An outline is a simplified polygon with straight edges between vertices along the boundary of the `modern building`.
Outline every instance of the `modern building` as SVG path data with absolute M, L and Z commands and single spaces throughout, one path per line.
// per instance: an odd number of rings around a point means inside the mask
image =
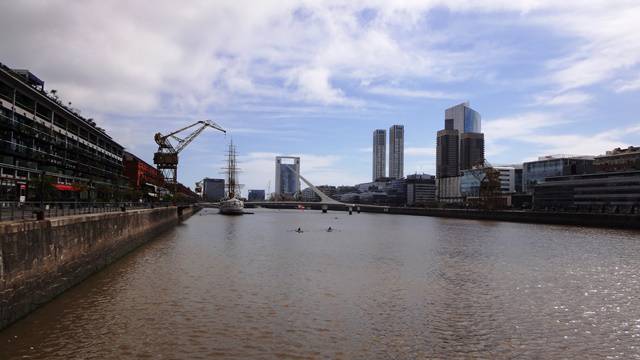
M 265 201 L 266 193 L 265 195 L 265 190 L 249 190 L 248 193 L 248 201 Z
M 462 170 L 460 181 L 460 192 L 463 197 L 475 197 L 480 196 L 480 188 L 481 182 L 485 179 L 487 169 L 493 169 L 498 171 L 499 175 L 500 187 L 499 191 L 503 194 L 512 194 L 517 192 L 517 183 L 518 179 L 517 174 L 517 169 L 515 167 L 503 166 L 495 166 L 490 168 L 480 167 L 475 167 L 471 169 Z
M 598 156 L 594 158 L 593 166 L 595 172 L 616 172 L 640 170 L 640 147 L 635 147 L 631 146 L 626 149 L 617 148 L 611 151 L 607 151 L 605 155 Z
M 224 186 L 224 179 L 217 179 L 203 178 L 202 181 L 202 198 L 206 201 L 219 201 L 225 198 Z
M 481 133 L 481 117 L 479 113 L 471 108 L 469 102 L 464 102 L 445 110 L 445 122 L 452 121 L 451 128 L 459 131 L 460 134 L 465 133 Z
M 321 200 L 319 196 L 314 192 L 312 188 L 308 187 L 301 191 L 301 197 L 303 201 L 308 202 L 318 202 Z
M 404 125 L 392 125 L 389 130 L 389 177 L 395 179 L 402 179 L 404 175 Z
M 436 199 L 436 181 L 435 176 L 426 174 L 414 174 L 406 176 L 406 202 L 407 206 L 423 206 L 434 203 Z
M 473 169 L 462 170 L 459 183 L 460 185 L 460 195 L 465 198 L 472 197 L 480 197 L 480 189 L 482 181 L 486 178 L 486 168 L 475 168 Z
M 607 172 L 551 177 L 547 177 L 545 181 L 534 186 L 533 199 L 535 209 L 560 211 L 565 210 L 591 212 L 630 213 L 639 214 L 640 212 L 640 170 L 623 172 Z
M 484 137 L 484 133 L 462 133 L 460 136 L 460 170 L 472 169 L 475 166 L 482 166 L 485 160 Z
M 460 167 L 459 162 L 459 135 L 458 131 L 452 128 L 448 129 L 438 131 L 437 136 L 436 159 L 436 175 L 438 178 L 453 177 L 458 176 Z
M 373 144 L 372 175 L 372 180 L 374 181 L 378 179 L 386 176 L 386 131 L 383 129 L 378 129 L 373 132 Z
M 500 175 L 500 190 L 502 193 L 509 194 L 521 192 L 522 176 L 522 168 L 518 168 L 513 166 L 494 166 L 494 169 L 498 170 Z
M 440 178 L 436 177 L 436 189 L 437 201 L 449 203 L 461 203 L 464 199 L 460 191 L 461 180 L 461 176 L 457 176 L 453 177 L 444 177 Z
M 461 171 L 471 169 L 475 166 L 484 164 L 484 136 L 481 131 L 481 117 L 479 113 L 471 108 L 467 101 L 445 110 L 445 128 L 437 133 L 436 163 L 437 195 L 438 201 L 449 202 L 459 202 L 462 198 L 460 191 Z
M 69 192 L 78 191 L 78 185 L 86 186 L 89 190 L 100 187 L 126 187 L 126 180 L 123 176 L 123 147 L 115 141 L 91 119 L 81 116 L 78 111 L 63 105 L 54 92 L 47 93 L 44 88 L 44 82 L 27 70 L 13 70 L 0 63 L 0 200 L 16 201 L 33 199 L 38 192 L 29 185 L 41 176 L 53 179 L 52 185 L 61 192 Z
M 586 156 L 558 155 L 542 156 L 536 161 L 527 162 L 523 163 L 523 192 L 532 193 L 534 185 L 544 182 L 546 178 L 551 177 L 573 175 L 584 174 L 593 172 L 594 157 Z
M 298 196 L 301 190 L 300 185 L 300 157 L 278 156 L 276 159 L 276 168 L 275 191 L 276 196 Z

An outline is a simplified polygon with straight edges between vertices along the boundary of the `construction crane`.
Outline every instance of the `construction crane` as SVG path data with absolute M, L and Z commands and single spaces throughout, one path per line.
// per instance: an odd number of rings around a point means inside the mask
M 156 132 L 154 139 L 158 146 L 158 150 L 154 155 L 154 163 L 161 172 L 165 182 L 175 194 L 176 190 L 178 162 L 178 154 L 201 133 L 208 127 L 218 130 L 226 134 L 226 130 L 211 120 L 201 120 L 165 135 Z M 194 131 L 182 138 L 177 136 L 179 133 L 198 126 Z M 170 140 L 171 138 L 175 143 L 175 146 Z

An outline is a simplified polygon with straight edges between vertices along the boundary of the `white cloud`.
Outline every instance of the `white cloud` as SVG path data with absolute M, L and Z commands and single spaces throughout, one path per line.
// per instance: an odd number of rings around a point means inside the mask
M 543 129 L 563 124 L 569 122 L 558 114 L 548 113 L 526 113 L 513 116 L 489 120 L 483 122 L 483 131 L 485 134 L 485 139 L 489 142 L 496 142 L 500 140 L 520 140 Z
M 620 81 L 616 84 L 615 89 L 616 92 L 619 93 L 635 91 L 640 90 L 640 77 L 638 77 L 634 79 L 629 81 Z
M 330 72 L 325 68 L 319 68 L 300 68 L 292 70 L 289 79 L 288 84 L 294 84 L 300 97 L 305 100 L 315 102 L 320 102 L 324 104 L 354 104 L 354 101 L 346 98 L 342 90 L 333 87 L 330 82 Z
M 580 91 L 572 91 L 554 95 L 541 95 L 536 98 L 536 105 L 548 105 L 552 106 L 567 105 L 577 105 L 586 103 L 592 100 L 593 96 L 587 93 Z
M 559 132 L 558 126 L 569 123 L 561 114 L 553 113 L 529 113 L 516 116 L 486 121 L 484 125 L 487 153 L 488 157 L 500 155 L 514 148 L 514 144 L 523 144 L 522 148 L 528 149 L 528 158 L 546 154 L 598 155 L 617 147 L 625 147 L 630 145 L 627 140 L 635 134 L 640 134 L 640 125 L 634 125 L 629 127 L 590 134 L 581 132 L 568 134 Z M 513 143 L 509 146 L 505 145 L 505 140 Z M 511 161 L 518 161 L 518 159 L 511 159 Z
M 373 94 L 393 96 L 400 97 L 419 98 L 432 99 L 458 99 L 464 97 L 464 95 L 439 91 L 416 90 L 381 86 L 376 86 L 367 89 L 368 92 Z

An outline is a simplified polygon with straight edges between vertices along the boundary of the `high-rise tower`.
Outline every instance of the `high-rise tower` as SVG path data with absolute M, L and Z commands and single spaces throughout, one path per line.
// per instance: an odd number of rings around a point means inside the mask
M 403 178 L 404 168 L 404 125 L 392 125 L 389 130 L 389 178 L 399 179 Z
M 439 178 L 458 176 L 461 170 L 471 169 L 474 165 L 483 163 L 484 159 L 484 135 L 481 131 L 481 117 L 478 112 L 470 108 L 468 102 L 465 102 L 445 110 L 445 129 L 438 132 L 436 175 Z
M 383 129 L 378 129 L 373 132 L 373 147 L 372 180 L 374 181 L 379 178 L 386 177 L 386 131 Z

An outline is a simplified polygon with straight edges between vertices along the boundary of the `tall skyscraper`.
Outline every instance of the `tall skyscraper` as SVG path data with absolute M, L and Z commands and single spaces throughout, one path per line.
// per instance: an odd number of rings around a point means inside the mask
M 475 165 L 484 162 L 484 136 L 481 132 L 481 117 L 478 112 L 470 108 L 468 102 L 465 102 L 445 110 L 445 129 L 438 132 L 437 153 L 436 176 L 440 178 L 459 176 L 460 171 L 472 168 Z
M 386 131 L 383 129 L 378 129 L 373 132 L 373 151 L 372 176 L 372 180 L 374 181 L 379 178 L 386 176 Z
M 404 125 L 392 125 L 389 130 L 389 178 L 399 179 L 403 178 L 404 168 Z
M 483 164 L 484 160 L 484 133 L 463 133 L 460 137 L 460 170 L 464 170 L 471 169 L 473 166 Z
M 280 156 L 276 156 L 276 168 L 275 191 L 275 195 L 285 195 L 294 196 L 300 192 L 300 179 L 299 175 L 300 171 L 300 157 Z
M 438 131 L 437 136 L 436 161 L 436 177 L 439 178 L 458 176 L 460 166 L 459 165 L 459 135 L 458 131 L 451 128 Z
M 469 102 L 464 102 L 445 110 L 445 125 L 448 120 L 452 122 L 453 129 L 457 130 L 461 133 L 481 133 L 481 117 L 478 112 L 470 108 Z

